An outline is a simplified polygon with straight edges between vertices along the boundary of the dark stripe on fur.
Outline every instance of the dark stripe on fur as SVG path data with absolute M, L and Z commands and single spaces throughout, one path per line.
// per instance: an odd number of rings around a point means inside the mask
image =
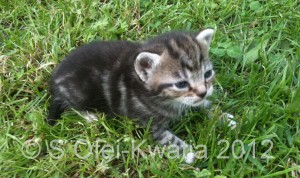
M 163 91 L 161 90 L 165 90 L 163 89 L 171 87 L 174 85 L 171 83 L 166 83 L 164 84 L 160 84 L 157 88 L 157 92 L 159 93 Z

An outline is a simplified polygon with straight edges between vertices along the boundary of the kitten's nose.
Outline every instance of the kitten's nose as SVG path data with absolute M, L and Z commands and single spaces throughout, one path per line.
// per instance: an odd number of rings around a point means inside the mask
M 197 93 L 197 96 L 201 97 L 199 98 L 204 98 L 206 96 L 207 92 L 206 89 L 205 91 L 201 93 Z
M 203 98 L 206 96 L 207 92 L 206 86 L 205 85 L 202 85 L 198 86 L 198 87 L 194 89 L 194 92 L 198 97 Z

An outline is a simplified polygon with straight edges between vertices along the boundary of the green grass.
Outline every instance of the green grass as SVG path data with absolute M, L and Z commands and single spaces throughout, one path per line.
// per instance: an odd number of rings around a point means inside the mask
M 300 159 L 299 153 L 300 137 L 300 3 L 294 0 L 268 1 L 230 0 L 206 1 L 156 1 L 151 3 L 147 1 L 75 1 L 71 0 L 61 1 L 10 1 L 0 0 L 0 127 L 0 177 L 80 177 L 94 176 L 129 177 L 215 177 L 290 177 L 299 171 Z M 181 159 L 167 159 L 167 154 L 161 158 L 157 155 L 152 157 L 148 153 L 146 157 L 128 154 L 106 158 L 102 154 L 97 155 L 94 147 L 92 156 L 84 159 L 77 156 L 73 146 L 79 139 L 85 139 L 94 145 L 101 139 L 100 146 L 104 143 L 114 146 L 119 145 L 120 150 L 131 150 L 133 140 L 137 144 L 147 140 L 141 147 L 142 151 L 148 152 L 147 144 L 155 145 L 147 131 L 138 129 L 128 118 L 121 121 L 114 119 L 107 119 L 99 112 L 100 121 L 90 124 L 85 121 L 75 112 L 67 112 L 57 126 L 51 127 L 44 122 L 49 104 L 48 81 L 53 69 L 69 51 L 81 45 L 97 39 L 117 39 L 141 41 L 166 31 L 182 30 L 197 31 L 206 27 L 212 27 L 217 29 L 211 48 L 211 57 L 215 66 L 217 77 L 213 102 L 216 108 L 212 114 L 212 120 L 200 112 L 192 112 L 172 128 L 178 135 L 195 146 L 201 144 L 207 146 L 207 158 L 199 159 L 191 165 L 184 164 Z M 218 121 L 220 110 L 233 114 L 239 123 L 236 129 L 232 130 Z M 239 159 L 233 158 L 232 145 L 237 138 L 242 142 L 246 153 Z M 39 155 L 32 160 L 24 156 L 27 145 L 29 156 L 39 150 L 32 143 L 37 143 L 41 146 Z M 229 141 L 229 148 L 221 155 L 230 157 L 222 160 L 218 156 L 226 146 L 226 143 L 217 143 L 223 139 Z M 88 145 L 80 144 L 77 150 L 82 156 L 89 152 Z M 234 147 L 236 156 L 241 153 L 241 144 L 237 141 Z M 267 159 L 261 158 L 272 144 L 265 140 L 270 140 L 273 144 Z M 50 145 L 51 141 L 56 139 L 65 140 L 61 144 L 56 142 Z M 253 145 L 255 141 L 255 157 L 253 157 Z M 53 156 L 62 156 L 58 160 Z M 53 145 L 61 149 L 53 149 Z

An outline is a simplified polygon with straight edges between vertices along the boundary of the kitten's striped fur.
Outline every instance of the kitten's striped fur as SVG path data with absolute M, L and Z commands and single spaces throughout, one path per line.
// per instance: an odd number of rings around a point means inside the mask
M 183 148 L 188 146 L 187 144 L 168 130 L 170 124 L 182 115 L 184 111 L 188 108 L 207 104 L 206 96 L 212 95 L 213 87 L 214 72 L 209 58 L 208 51 L 212 36 L 214 31 L 211 29 L 207 29 L 199 33 L 192 33 L 180 32 L 163 34 L 144 43 L 137 43 L 122 41 L 109 42 L 105 41 L 95 42 L 77 49 L 64 59 L 54 72 L 52 78 L 50 91 L 52 95 L 52 101 L 48 118 L 49 124 L 54 124 L 64 110 L 68 108 L 73 108 L 80 111 L 99 111 L 104 112 L 111 117 L 115 117 L 115 114 L 129 117 L 138 121 L 141 125 L 146 126 L 151 118 L 153 118 L 151 127 L 153 134 L 153 138 L 162 144 L 176 144 Z

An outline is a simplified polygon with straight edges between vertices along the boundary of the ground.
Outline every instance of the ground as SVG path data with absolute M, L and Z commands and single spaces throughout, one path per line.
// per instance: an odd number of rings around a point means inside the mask
M 26 0 L 10 1 L 0 0 L 0 103 L 0 177 L 80 177 L 101 177 L 105 176 L 116 177 L 269 177 L 297 177 L 300 173 L 300 158 L 299 154 L 300 140 L 300 24 L 300 5 L 298 1 L 291 0 L 271 1 L 230 0 L 207 1 L 202 0 L 162 1 L 100 1 L 92 0 L 40 1 Z M 105 117 L 102 113 L 98 113 L 99 121 L 90 123 L 84 120 L 80 114 L 75 111 L 67 112 L 56 126 L 49 126 L 45 121 L 49 100 L 48 80 L 54 68 L 68 52 L 77 47 L 92 41 L 102 39 L 118 39 L 136 41 L 141 41 L 167 31 L 198 31 L 208 27 L 216 29 L 210 52 L 216 71 L 215 93 L 212 98 L 214 108 L 209 119 L 203 111 L 192 111 L 178 123 L 173 126 L 174 132 L 194 146 L 197 151 L 201 152 L 193 164 L 185 164 L 182 158 L 173 158 L 169 153 L 153 154 L 155 144 L 147 129 L 139 129 L 127 117 L 121 120 Z M 219 121 L 223 111 L 235 116 L 234 120 L 239 124 L 233 130 L 224 123 Z M 163 147 L 157 147 L 161 152 Z

